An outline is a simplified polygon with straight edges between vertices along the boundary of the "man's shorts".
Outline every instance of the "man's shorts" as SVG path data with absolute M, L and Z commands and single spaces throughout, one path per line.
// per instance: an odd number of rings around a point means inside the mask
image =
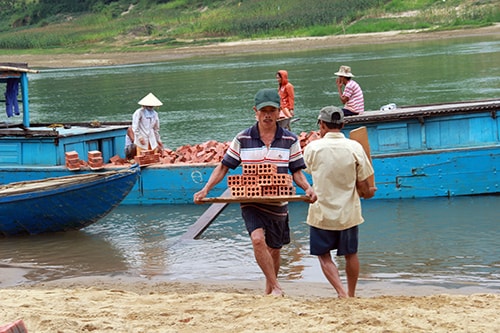
M 265 210 L 259 209 L 252 205 L 246 205 L 241 207 L 242 216 L 245 222 L 245 226 L 250 236 L 254 230 L 261 228 L 264 229 L 266 243 L 269 248 L 281 249 L 283 245 L 290 243 L 290 235 L 288 211 L 287 205 L 279 207 L 275 206 L 266 206 Z
M 333 250 L 337 249 L 337 255 L 340 256 L 357 253 L 358 249 L 358 225 L 345 230 L 325 230 L 310 226 L 310 254 L 318 256 L 325 254 Z

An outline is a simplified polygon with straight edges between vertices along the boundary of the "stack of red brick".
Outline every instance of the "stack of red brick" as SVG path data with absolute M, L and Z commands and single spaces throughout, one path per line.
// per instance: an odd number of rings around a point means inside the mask
M 82 168 L 87 166 L 94 170 L 100 169 L 104 168 L 104 163 L 101 151 L 88 151 L 88 162 L 79 159 L 79 154 L 75 151 L 70 151 L 65 153 L 65 164 L 68 169 L 72 171 L 76 171 Z
M 102 153 L 99 151 L 89 151 L 88 154 L 88 164 L 90 168 L 94 170 L 103 168 L 103 160 Z
M 160 156 L 161 154 L 153 152 L 155 151 L 153 150 L 143 150 L 140 155 L 135 156 L 134 159 L 139 165 L 147 165 L 157 163 L 161 162 L 160 161 Z
M 289 174 L 278 174 L 276 165 L 268 163 L 263 164 L 242 164 L 242 169 L 243 171 L 241 175 L 233 175 L 227 177 L 229 189 L 230 187 L 232 197 L 257 197 L 280 196 L 296 195 L 296 191 L 293 185 L 293 177 Z
M 69 152 L 65 152 L 65 164 L 68 169 L 72 171 L 76 170 L 80 170 L 81 165 L 79 157 L 77 152 L 75 151 L 71 151 Z

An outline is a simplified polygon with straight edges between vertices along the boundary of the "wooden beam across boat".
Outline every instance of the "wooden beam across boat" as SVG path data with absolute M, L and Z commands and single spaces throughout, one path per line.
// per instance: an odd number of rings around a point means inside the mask
M 219 203 L 214 203 L 198 218 L 196 222 L 189 227 L 186 233 L 181 236 L 181 239 L 195 239 L 199 237 L 217 217 L 226 207 L 229 204 L 226 202 L 217 202 Z M 227 188 L 220 197 L 230 197 L 231 193 L 230 188 Z

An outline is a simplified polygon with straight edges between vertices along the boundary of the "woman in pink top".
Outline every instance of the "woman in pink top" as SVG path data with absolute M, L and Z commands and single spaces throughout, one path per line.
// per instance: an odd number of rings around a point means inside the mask
M 341 101 L 344 105 L 342 109 L 345 116 L 348 116 L 362 114 L 364 111 L 364 98 L 363 93 L 358 83 L 351 78 L 355 76 L 351 72 L 351 68 L 348 66 L 340 66 L 340 70 L 334 74 L 337 75 L 336 83 Z M 344 86 L 344 90 L 342 92 L 342 86 Z

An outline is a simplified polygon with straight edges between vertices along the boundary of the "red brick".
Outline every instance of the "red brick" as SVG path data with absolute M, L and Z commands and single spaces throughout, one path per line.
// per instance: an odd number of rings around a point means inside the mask
M 293 179 L 292 175 L 288 174 L 277 174 L 275 175 L 274 176 L 274 185 L 285 186 L 292 186 L 293 184 Z
M 70 159 L 74 159 L 74 158 L 78 159 L 79 157 L 77 152 L 75 151 L 71 151 L 69 152 L 65 152 L 65 158 L 68 159 L 68 158 Z
M 262 189 L 262 195 L 265 196 L 279 196 L 279 187 L 277 186 L 263 186 Z
M 230 188 L 231 192 L 231 196 L 236 197 L 245 197 L 246 195 L 246 190 L 245 186 L 233 186 L 231 187 Z
M 262 191 L 260 186 L 247 186 L 246 189 L 246 196 L 249 197 L 259 197 L 262 195 Z
M 102 157 L 102 153 L 99 151 L 89 151 L 88 154 L 88 159 L 90 160 L 91 158 Z
M 294 195 L 296 194 L 296 190 L 295 187 L 291 186 L 279 186 L 279 195 L 282 196 L 287 196 Z
M 242 185 L 247 186 L 257 186 L 258 184 L 257 180 L 257 176 L 256 175 L 252 175 L 244 174 L 242 176 Z
M 257 175 L 257 184 L 262 186 L 273 185 L 274 185 L 273 181 L 274 179 L 274 175 L 270 174 L 261 174 Z
M 242 166 L 243 172 L 241 172 L 245 175 L 256 175 L 257 173 L 257 164 L 243 164 Z
M 263 163 L 257 165 L 257 174 L 261 175 L 262 174 L 268 174 L 266 175 L 272 174 L 276 174 L 277 172 L 277 167 L 275 164 L 269 163 Z
M 227 178 L 228 187 L 237 186 L 242 186 L 242 176 L 240 175 L 229 175 Z

